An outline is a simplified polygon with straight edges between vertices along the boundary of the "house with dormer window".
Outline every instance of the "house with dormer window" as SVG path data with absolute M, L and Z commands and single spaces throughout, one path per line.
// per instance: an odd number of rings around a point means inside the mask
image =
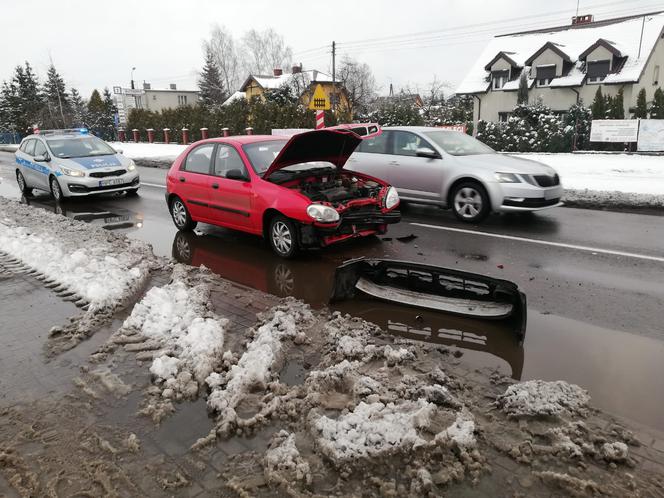
M 645 87 L 647 101 L 651 103 L 656 89 L 664 85 L 659 79 L 660 69 L 664 67 L 664 11 L 647 14 L 596 21 L 589 15 L 574 17 L 570 25 L 495 36 L 456 90 L 458 95 L 472 95 L 474 102 L 474 120 L 499 121 L 506 120 L 517 103 L 517 95 L 522 74 L 526 79 L 530 101 L 541 100 L 555 112 L 564 113 L 573 105 L 581 101 L 587 106 L 591 105 L 598 87 L 601 86 L 603 94 L 613 96 L 623 89 L 626 118 L 632 113 L 640 90 Z

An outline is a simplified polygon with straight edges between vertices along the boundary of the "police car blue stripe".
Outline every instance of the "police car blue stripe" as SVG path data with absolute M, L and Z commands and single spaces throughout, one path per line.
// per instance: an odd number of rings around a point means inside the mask
M 16 157 L 16 162 L 21 165 L 25 167 L 46 175 L 50 174 L 50 169 L 44 166 L 37 163 L 32 162 L 22 158 Z

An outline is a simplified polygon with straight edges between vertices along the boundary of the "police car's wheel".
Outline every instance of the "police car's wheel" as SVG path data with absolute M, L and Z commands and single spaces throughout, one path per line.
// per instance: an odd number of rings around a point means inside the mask
M 52 176 L 50 180 L 50 186 L 52 195 L 56 202 L 61 202 L 64 198 L 64 196 L 58 181 L 56 177 Z
M 33 189 L 28 187 L 24 177 L 20 171 L 17 171 L 16 175 L 19 188 L 22 194 L 26 196 L 28 196 L 32 195 Z
M 173 221 L 177 228 L 182 231 L 189 231 L 194 229 L 198 222 L 193 221 L 186 207 L 181 199 L 176 197 L 172 201 L 170 205 L 170 209 Z

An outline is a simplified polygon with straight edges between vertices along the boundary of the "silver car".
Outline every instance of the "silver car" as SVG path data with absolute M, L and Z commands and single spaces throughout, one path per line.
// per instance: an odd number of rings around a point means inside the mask
M 563 189 L 558 175 L 554 169 L 538 162 L 497 153 L 492 149 L 469 135 L 457 131 L 428 127 L 386 127 L 381 135 L 363 141 L 347 163 L 347 169 L 365 173 L 384 180 L 396 187 L 401 200 L 435 205 L 452 209 L 457 218 L 466 222 L 479 222 L 491 212 L 511 212 L 540 210 L 562 205 L 561 200 Z
M 129 196 L 137 193 L 140 181 L 134 162 L 119 153 L 102 140 L 89 134 L 86 129 L 44 131 L 24 138 L 15 154 L 17 182 L 22 193 L 29 196 L 34 189 L 50 192 L 57 202 L 66 197 L 83 196 L 106 192 L 126 191 Z

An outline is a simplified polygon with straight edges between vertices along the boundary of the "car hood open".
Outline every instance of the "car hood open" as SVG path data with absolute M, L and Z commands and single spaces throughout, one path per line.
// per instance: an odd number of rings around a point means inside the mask
M 358 135 L 351 131 L 343 129 L 322 129 L 297 134 L 291 137 L 262 176 L 266 180 L 273 172 L 292 165 L 310 162 L 323 161 L 334 164 L 338 168 L 343 168 L 348 159 L 362 140 Z

